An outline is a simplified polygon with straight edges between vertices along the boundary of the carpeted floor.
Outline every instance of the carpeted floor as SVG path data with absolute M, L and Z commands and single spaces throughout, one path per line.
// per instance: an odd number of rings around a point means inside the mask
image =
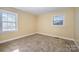
M 79 51 L 74 42 L 72 41 L 63 39 L 52 37 L 39 34 L 35 34 L 27 37 L 25 37 L 15 40 L 11 41 L 6 43 L 0 44 L 0 52 L 78 52 Z

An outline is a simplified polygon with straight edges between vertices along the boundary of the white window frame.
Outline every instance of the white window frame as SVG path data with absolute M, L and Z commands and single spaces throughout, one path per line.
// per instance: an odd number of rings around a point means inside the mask
M 0 33 L 4 33 L 11 32 L 17 32 L 18 30 L 18 14 L 14 12 L 9 11 L 1 9 L 0 8 L 0 12 L 8 13 L 13 14 L 17 15 L 16 16 L 16 30 L 10 31 L 0 31 Z
M 64 15 L 55 15 L 52 17 L 51 24 L 52 26 L 57 27 L 63 27 L 65 24 L 65 19 Z M 63 21 L 63 25 L 54 25 L 53 22 L 55 16 L 63 16 L 64 20 Z

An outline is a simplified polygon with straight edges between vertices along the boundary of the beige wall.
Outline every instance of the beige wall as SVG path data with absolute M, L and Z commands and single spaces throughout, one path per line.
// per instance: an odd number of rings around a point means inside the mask
M 14 8 L 0 8 L 1 9 L 2 9 L 14 12 L 18 14 L 18 22 L 19 20 L 18 25 L 18 31 L 16 32 L 9 32 L 8 34 L 8 32 L 1 34 L 0 35 L 0 40 L 5 40 L 16 37 L 29 34 L 37 32 L 36 31 L 36 17 L 34 15 L 21 11 Z
M 74 39 L 74 9 L 72 8 L 66 8 L 68 9 L 63 9 L 63 10 L 50 13 L 46 14 L 39 15 L 38 18 L 38 27 L 37 25 L 38 29 L 37 32 L 42 33 L 49 35 L 54 36 L 64 37 Z M 64 21 L 65 19 L 64 23 L 65 21 L 64 26 L 60 27 L 53 26 L 52 27 L 51 22 L 53 18 L 51 18 L 55 15 L 64 15 Z
M 18 26 L 19 24 L 18 28 L 18 32 L 12 32 L 0 34 L 0 40 L 5 40 L 16 37 L 24 35 L 29 35 L 27 34 L 35 33 L 35 32 L 47 34 L 53 36 L 58 36 L 65 37 L 73 39 L 74 37 L 74 8 L 72 8 L 64 9 L 60 11 L 60 10 L 55 12 L 44 14 L 38 15 L 40 16 L 35 16 L 31 14 L 24 12 L 20 10 L 18 10 L 14 8 L 0 8 L 1 9 L 2 9 L 14 12 L 18 14 L 18 21 L 19 19 Z M 65 23 L 63 27 L 56 27 L 51 25 L 52 17 L 55 15 L 64 15 L 65 17 Z
M 75 8 L 75 40 L 78 45 L 79 45 L 79 8 Z

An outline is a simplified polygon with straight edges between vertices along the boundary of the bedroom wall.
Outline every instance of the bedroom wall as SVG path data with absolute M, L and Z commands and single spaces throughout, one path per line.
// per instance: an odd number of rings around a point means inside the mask
M 79 48 L 79 7 L 76 7 L 75 10 L 75 40 Z
M 33 15 L 29 13 L 19 10 L 18 10 L 14 8 L 9 7 L 11 8 L 6 7 L 8 8 L 4 7 L 2 8 L 1 6 L 0 10 L 1 9 L 9 11 L 14 12 L 18 14 L 18 31 L 16 32 L 10 32 L 0 33 L 0 41 L 5 40 L 12 38 L 19 37 L 19 36 L 31 34 L 36 32 L 36 16 Z
M 74 21 L 74 8 L 66 8 L 68 9 L 58 10 L 60 11 L 55 11 L 50 13 L 44 14 L 39 15 L 38 18 L 38 23 L 37 28 L 38 26 L 37 31 L 39 33 L 46 34 L 47 35 L 61 37 L 68 38 L 69 40 L 73 40 L 74 38 L 74 24 L 75 26 Z M 59 26 L 60 27 L 55 26 L 54 26 L 51 24 L 53 19 L 54 14 L 55 15 L 64 15 L 64 26 L 60 26 L 62 27 Z
M 19 20 L 18 24 L 19 26 L 18 27 L 18 31 L 16 32 L 9 32 L 0 34 L 0 41 L 9 39 L 24 35 L 32 34 L 33 33 L 37 33 L 35 32 L 40 33 L 41 33 L 52 36 L 55 36 L 67 38 L 70 40 L 73 40 L 74 38 L 75 31 L 74 33 L 75 30 L 74 27 L 75 26 L 74 21 L 74 8 L 69 8 L 57 11 L 56 11 L 49 13 L 43 14 L 36 16 L 31 14 L 27 12 L 26 12 L 13 8 L 9 7 L 11 8 L 6 7 L 8 8 L 3 7 L 5 8 L 3 8 L 1 7 L 0 9 L 2 9 L 14 12 L 18 14 L 18 22 Z M 53 18 L 51 18 L 55 15 L 64 15 L 65 16 L 64 21 L 65 22 L 63 27 L 57 27 L 53 26 L 51 21 L 52 21 Z

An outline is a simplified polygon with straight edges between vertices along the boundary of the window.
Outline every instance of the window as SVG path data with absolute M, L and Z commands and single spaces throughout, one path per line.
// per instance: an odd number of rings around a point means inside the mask
M 8 11 L 0 10 L 0 32 L 5 32 L 9 31 L 7 32 L 12 31 L 16 31 L 17 29 L 17 18 L 16 14 Z
M 53 19 L 53 25 L 57 25 L 57 26 L 65 24 L 64 23 L 64 16 L 54 16 Z

